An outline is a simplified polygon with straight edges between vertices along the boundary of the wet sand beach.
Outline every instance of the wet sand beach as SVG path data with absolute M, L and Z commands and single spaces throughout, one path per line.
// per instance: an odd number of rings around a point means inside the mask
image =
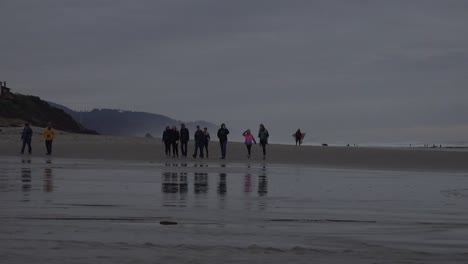
M 44 156 L 45 148 L 36 127 L 32 155 L 19 155 L 19 128 L 3 129 L 0 139 L 0 263 L 264 263 L 466 263 L 468 259 L 468 212 L 468 152 L 437 149 L 325 147 L 269 145 L 267 160 L 262 160 L 260 148 L 254 148 L 253 159 L 247 159 L 243 143 L 228 143 L 228 160 L 219 160 L 218 142 L 211 142 L 210 159 L 177 159 L 164 157 L 162 144 L 159 139 L 80 135 L 59 132 L 52 156 Z
M 468 259 L 468 211 L 468 173 L 460 173 L 327 169 L 302 166 L 261 163 L 178 162 L 153 163 L 149 162 L 126 162 L 107 160 L 30 157 L 1 157 L 0 162 L 0 263 L 266 263 L 466 263 Z M 172 222 L 177 225 L 161 225 L 162 220 Z

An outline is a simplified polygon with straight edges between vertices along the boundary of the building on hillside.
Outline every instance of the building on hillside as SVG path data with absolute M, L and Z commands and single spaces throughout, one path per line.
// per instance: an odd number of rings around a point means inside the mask
M 12 96 L 11 89 L 6 87 L 6 82 L 1 82 L 0 80 L 0 98 L 11 98 Z

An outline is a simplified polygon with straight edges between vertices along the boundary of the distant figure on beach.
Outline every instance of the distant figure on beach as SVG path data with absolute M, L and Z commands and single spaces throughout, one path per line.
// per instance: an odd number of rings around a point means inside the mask
M 24 127 L 21 135 L 22 145 L 21 154 L 24 154 L 24 151 L 27 144 L 28 147 L 28 153 L 30 154 L 32 153 L 32 149 L 31 144 L 33 132 L 28 123 L 26 123 Z
M 52 153 L 52 144 L 56 134 L 51 122 L 49 122 L 47 126 L 44 130 L 43 135 L 45 142 L 47 152 L 46 155 L 51 155 Z
M 204 147 L 206 155 L 206 158 L 209 158 L 209 153 L 208 149 L 210 140 L 211 140 L 210 135 L 208 131 L 207 127 L 204 127 L 203 134 L 204 132 Z
M 229 134 L 229 130 L 226 127 L 224 123 L 223 123 L 217 133 L 217 136 L 219 140 L 221 149 L 221 159 L 225 159 L 226 157 L 227 139 L 228 141 L 227 135 Z
M 171 142 L 173 155 L 174 159 L 175 157 L 179 157 L 178 152 L 178 145 L 180 137 L 179 132 L 177 129 L 178 128 L 174 125 L 172 128 L 171 138 Z
M 251 155 L 251 150 L 252 144 L 256 144 L 255 138 L 254 137 L 251 133 L 250 129 L 247 129 L 242 135 L 244 136 L 246 148 L 247 148 L 248 156 L 249 159 Z
M 189 131 L 185 126 L 185 124 L 181 124 L 180 135 L 181 151 L 182 157 L 187 157 L 187 151 L 188 143 L 190 136 Z
M 295 137 L 296 145 L 297 145 L 301 146 L 300 145 L 302 144 L 303 139 L 305 135 L 304 132 L 303 134 L 299 128 L 293 135 L 294 139 Z
M 268 131 L 263 124 L 260 124 L 260 126 L 259 130 L 258 135 L 263 152 L 263 157 L 265 160 L 266 156 L 266 146 L 268 143 L 269 133 Z
M 196 158 L 197 156 L 199 150 L 200 152 L 199 158 L 203 158 L 204 138 L 204 134 L 202 130 L 201 130 L 199 126 L 197 126 L 196 129 L 197 129 L 194 135 L 195 143 L 195 148 L 193 156 L 193 158 Z
M 164 143 L 165 147 L 165 151 L 166 157 L 170 157 L 171 149 L 170 151 L 171 145 L 171 134 L 172 134 L 171 130 L 169 126 L 166 126 L 166 128 L 164 132 L 163 133 L 162 140 Z

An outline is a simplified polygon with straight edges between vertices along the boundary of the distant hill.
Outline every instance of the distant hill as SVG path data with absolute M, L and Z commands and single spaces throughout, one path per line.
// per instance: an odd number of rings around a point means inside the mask
M 63 110 L 75 118 L 74 119 L 86 127 L 96 130 L 98 133 L 107 135 L 128 136 L 144 136 L 148 133 L 155 137 L 161 137 L 162 133 L 166 126 L 176 125 L 180 130 L 180 124 L 185 123 L 192 135 L 195 131 L 197 124 L 202 128 L 207 127 L 212 135 L 217 128 L 215 124 L 205 121 L 185 122 L 162 115 L 144 112 L 125 111 L 112 109 L 93 109 L 92 111 L 82 112 L 74 111 L 64 106 L 49 102 L 52 105 Z
M 79 123 L 71 116 L 63 110 L 49 105 L 47 102 L 36 96 L 23 95 L 18 93 L 14 94 L 9 92 L 7 93 L 2 93 L 0 97 L 0 126 L 21 126 L 27 122 L 34 126 L 45 127 L 48 122 L 52 122 L 54 127 L 59 130 L 75 133 L 97 134 L 97 132 L 86 128 Z

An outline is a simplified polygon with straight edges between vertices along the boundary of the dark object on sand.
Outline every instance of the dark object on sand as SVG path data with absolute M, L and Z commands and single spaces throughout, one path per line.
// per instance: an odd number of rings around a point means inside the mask
M 163 225 L 177 225 L 178 223 L 177 222 L 169 221 L 161 221 L 160 224 Z
M 324 147 L 327 147 L 329 145 L 325 143 L 321 145 Z
M 154 138 L 151 134 L 147 133 L 145 136 L 145 138 L 152 139 Z

